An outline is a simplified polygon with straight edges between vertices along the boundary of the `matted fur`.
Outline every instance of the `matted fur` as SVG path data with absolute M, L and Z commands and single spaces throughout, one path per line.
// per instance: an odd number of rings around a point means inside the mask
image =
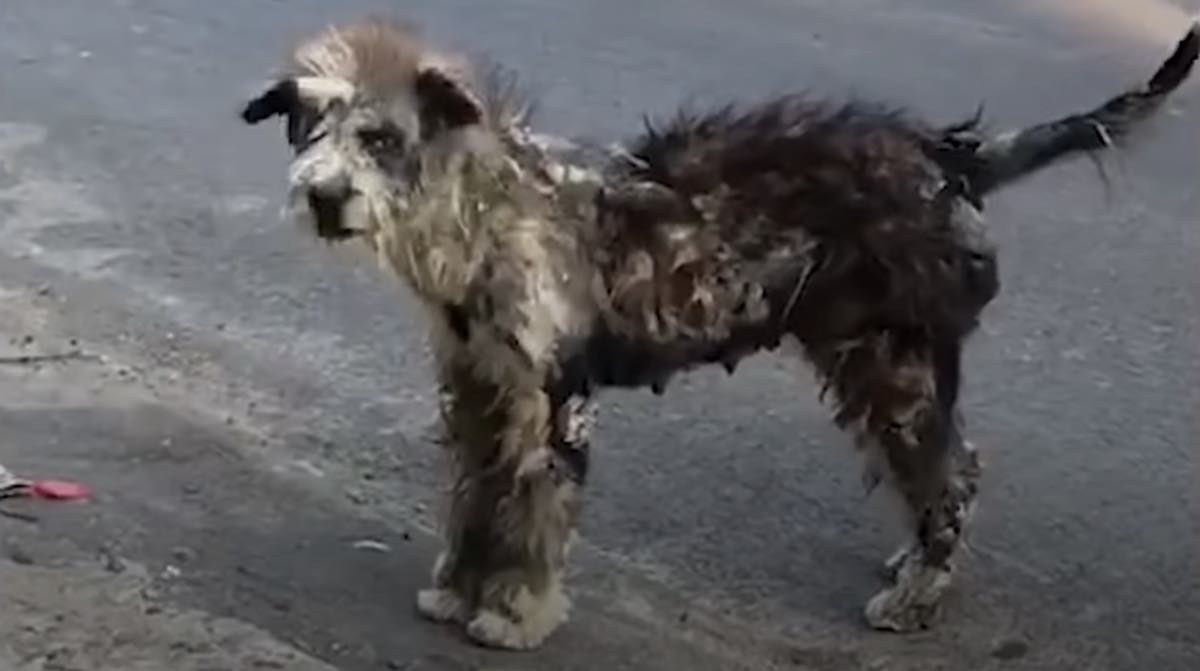
M 599 166 L 569 165 L 551 143 L 531 133 L 510 81 L 487 76 L 481 85 L 465 61 L 434 51 L 408 26 L 374 20 L 324 32 L 300 46 L 286 75 L 247 106 L 243 118 L 252 123 L 283 114 L 295 154 L 290 178 L 296 211 L 322 239 L 361 239 L 387 271 L 405 280 L 425 307 L 437 360 L 447 440 L 456 467 L 442 553 L 417 607 L 431 619 L 459 622 L 480 643 L 511 648 L 535 648 L 565 619 L 569 605 L 561 585 L 566 556 L 580 513 L 596 390 L 605 386 L 648 386 L 661 393 L 672 373 L 717 361 L 732 371 L 740 358 L 795 337 L 834 398 L 837 424 L 852 429 L 869 462 L 868 484 L 885 478 L 902 495 L 912 516 L 913 540 L 887 563 L 894 583 L 870 601 L 865 614 L 874 627 L 904 631 L 929 626 L 950 583 L 951 563 L 973 506 L 980 469 L 976 451 L 962 438 L 957 409 L 962 347 L 999 288 L 997 264 L 980 215 L 985 194 L 1072 153 L 1099 149 L 1124 136 L 1188 75 L 1197 54 L 1200 32 L 1194 27 L 1151 81 L 1093 111 L 1009 134 L 989 135 L 975 120 L 947 128 L 930 127 L 897 111 L 864 104 L 840 106 L 795 96 L 678 118 L 635 139 L 625 156 L 602 152 Z

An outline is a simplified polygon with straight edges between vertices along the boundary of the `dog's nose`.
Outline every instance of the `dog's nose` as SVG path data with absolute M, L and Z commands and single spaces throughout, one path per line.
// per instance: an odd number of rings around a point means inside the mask
M 317 233 L 320 237 L 328 239 L 342 239 L 350 233 L 344 228 L 343 209 L 351 195 L 351 188 L 348 180 L 337 179 L 324 181 L 319 184 L 311 184 L 308 189 L 307 198 L 310 211 L 315 218 Z
M 349 199 L 351 192 L 350 180 L 341 174 L 309 185 L 309 196 L 310 200 L 328 203 L 341 203 Z

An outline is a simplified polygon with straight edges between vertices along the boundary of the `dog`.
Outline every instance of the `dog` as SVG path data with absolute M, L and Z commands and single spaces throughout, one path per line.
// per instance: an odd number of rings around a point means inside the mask
M 447 442 L 454 467 L 442 551 L 433 567 L 432 586 L 416 595 L 418 611 L 432 620 L 457 623 L 479 644 L 510 649 L 536 649 L 568 616 L 562 577 L 581 511 L 597 392 L 604 387 L 648 387 L 661 394 L 673 373 L 716 362 L 732 372 L 741 358 L 794 339 L 832 397 L 836 424 L 851 431 L 868 462 L 868 486 L 885 481 L 901 495 L 911 516 L 912 540 L 887 562 L 892 583 L 866 603 L 865 618 L 876 629 L 904 632 L 930 627 L 935 621 L 976 496 L 981 466 L 957 411 L 963 347 L 1000 287 L 996 252 L 985 232 L 982 211 L 985 196 L 1063 159 L 1109 147 L 1128 137 L 1190 73 L 1200 47 L 1200 28 L 1194 24 L 1150 81 L 1088 112 L 1008 133 L 990 133 L 977 117 L 945 128 L 914 120 L 900 110 L 858 102 L 840 106 L 795 95 L 674 118 L 618 149 L 593 152 L 591 161 L 574 159 L 531 130 L 524 99 L 510 77 L 478 74 L 467 60 L 433 47 L 411 25 L 374 18 L 321 32 L 298 44 L 285 71 L 243 108 L 242 118 L 251 125 L 281 115 L 292 152 L 289 201 L 298 218 L 322 240 L 357 241 L 414 293 L 429 325 Z

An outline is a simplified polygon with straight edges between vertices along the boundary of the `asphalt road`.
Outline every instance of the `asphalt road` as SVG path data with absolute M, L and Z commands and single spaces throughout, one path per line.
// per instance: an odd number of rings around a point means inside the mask
M 860 623 L 860 606 L 880 585 L 877 566 L 899 537 L 882 500 L 863 501 L 849 441 L 830 427 L 806 370 L 782 357 L 754 359 L 733 377 L 707 370 L 678 381 L 661 400 L 646 393 L 612 393 L 604 410 L 577 584 L 581 605 L 574 621 L 542 652 L 524 656 L 486 654 L 412 615 L 412 591 L 423 582 L 435 546 L 428 532 L 440 473 L 429 435 L 434 408 L 421 331 L 401 294 L 371 268 L 307 240 L 279 217 L 286 155 L 277 129 L 240 127 L 234 112 L 276 66 L 289 41 L 329 22 L 400 8 L 433 35 L 516 68 L 540 94 L 543 129 L 610 140 L 635 132 L 644 113 L 666 113 L 683 101 L 721 101 L 801 88 L 891 100 L 938 120 L 957 120 L 983 100 L 997 125 L 1022 124 L 1086 106 L 1149 74 L 1186 26 L 1185 13 L 1160 2 L 1018 2 L 747 0 L 572 1 L 6 0 L 0 14 L 0 331 L 10 349 L 39 352 L 78 343 L 105 359 L 0 371 L 0 462 L 12 469 L 84 478 L 101 492 L 90 506 L 36 510 L 36 525 L 0 517 L 0 540 L 22 547 L 20 559 L 69 571 L 100 554 L 149 568 L 163 604 L 234 618 L 340 669 L 677 669 L 1200 669 L 1200 520 L 1197 449 L 1200 216 L 1200 87 L 1191 82 L 1139 144 L 1109 161 L 1109 190 L 1086 161 L 1061 167 L 995 198 L 988 210 L 1002 252 L 1003 292 L 970 350 L 965 407 L 972 436 L 987 451 L 986 489 L 966 571 L 941 630 L 906 638 L 870 633 Z M 366 538 L 387 542 L 388 553 L 353 549 Z

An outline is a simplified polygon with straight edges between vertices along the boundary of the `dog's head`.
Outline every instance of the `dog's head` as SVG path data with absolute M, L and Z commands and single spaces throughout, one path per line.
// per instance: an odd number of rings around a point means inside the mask
M 244 106 L 242 119 L 252 125 L 279 115 L 286 120 L 286 138 L 294 153 L 290 171 L 291 206 L 296 215 L 312 226 L 318 236 L 333 241 L 371 234 L 385 221 L 397 219 L 422 183 L 424 170 L 462 145 L 471 130 L 487 124 L 467 65 L 426 48 L 411 27 L 374 18 L 361 23 L 328 30 L 302 43 L 294 51 L 289 72 Z

